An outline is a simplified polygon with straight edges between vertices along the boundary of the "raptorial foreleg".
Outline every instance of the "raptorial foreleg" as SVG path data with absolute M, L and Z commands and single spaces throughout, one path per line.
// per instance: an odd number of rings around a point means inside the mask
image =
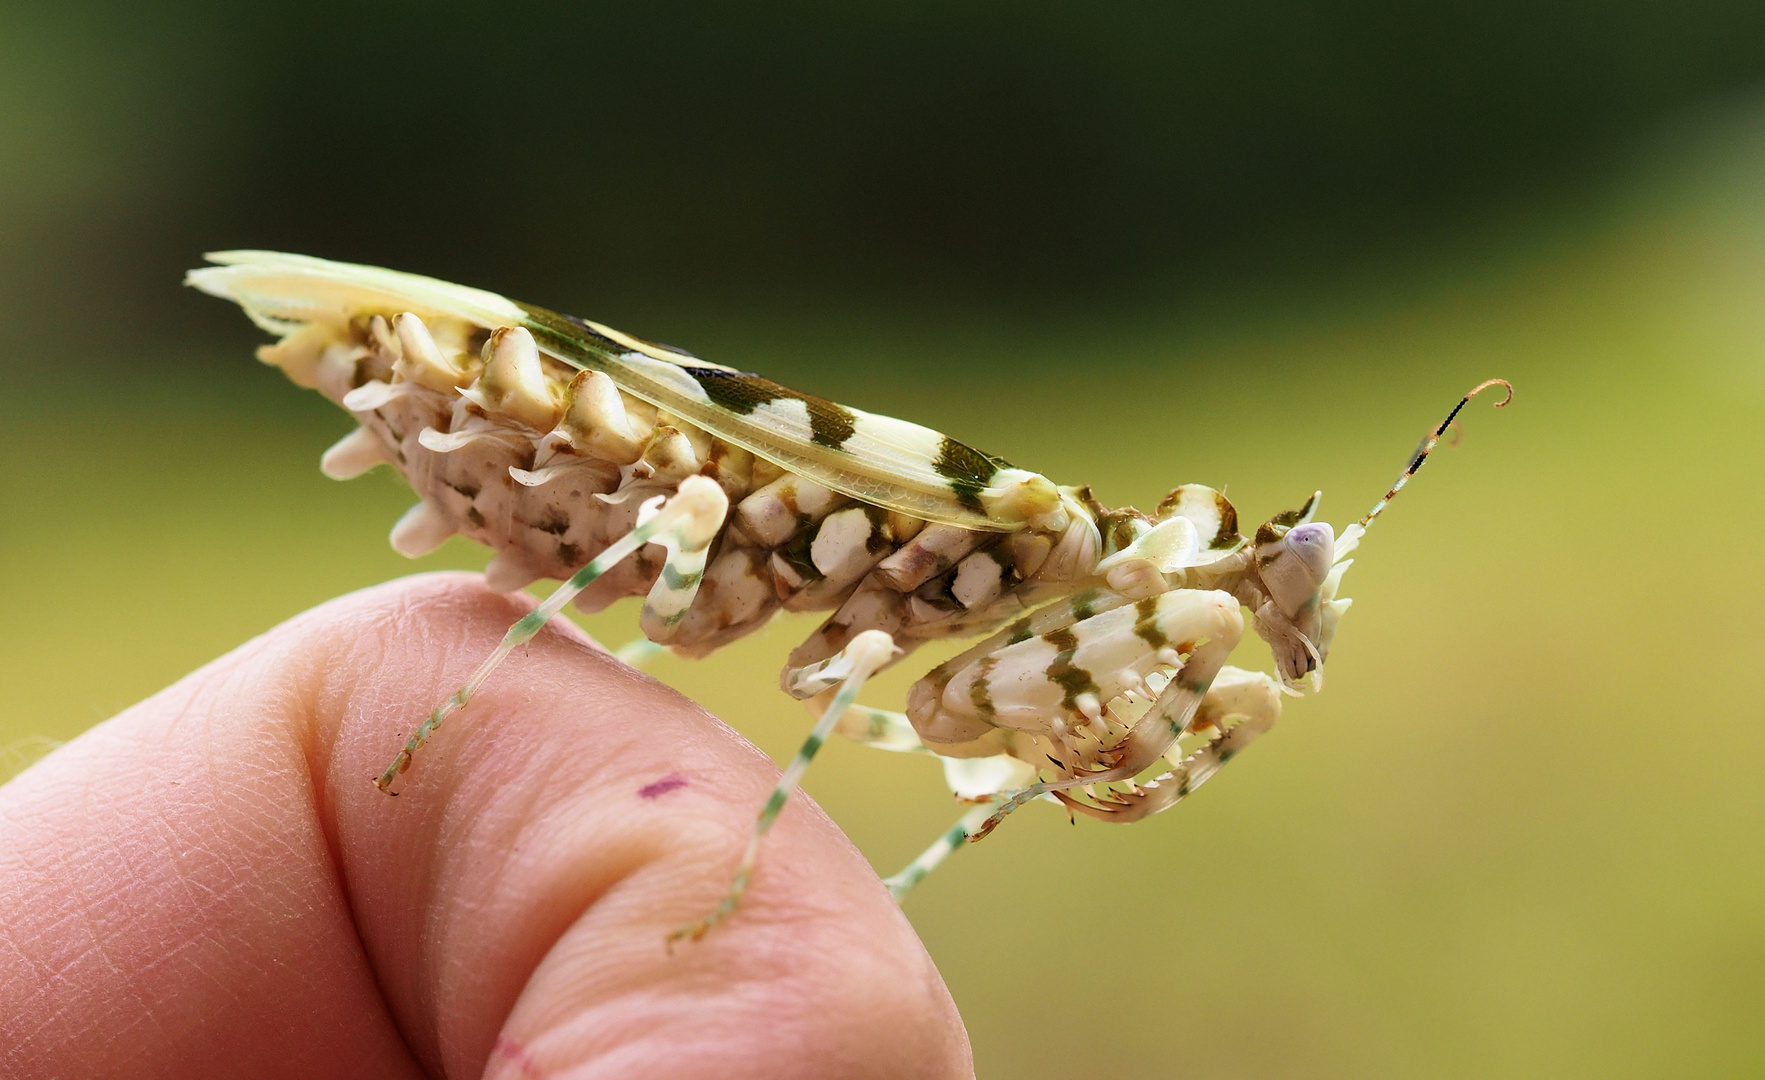
M 687 936 L 696 940 L 729 916 L 738 906 L 752 876 L 762 840 L 797 787 L 808 766 L 858 694 L 865 682 L 890 660 L 897 651 L 891 637 L 883 631 L 871 630 L 859 634 L 836 656 L 813 666 L 826 678 L 838 681 L 839 689 L 779 781 L 757 817 L 750 838 L 725 898 L 704 918 L 669 934 L 669 943 Z
M 969 839 L 975 842 L 987 836 L 1011 811 L 1044 794 L 1084 785 L 1129 780 L 1154 765 L 1188 728 L 1218 673 L 1242 636 L 1243 620 L 1236 599 L 1224 592 L 1197 593 L 1195 610 L 1187 614 L 1197 644 L 1146 713 L 1137 721 L 1109 756 L 1110 766 L 1100 770 L 1033 784 L 1007 798 Z
M 702 569 L 705 548 L 720 530 L 728 507 L 727 497 L 718 483 L 698 475 L 682 481 L 673 497 L 653 500 L 640 514 L 636 527 L 604 550 L 507 631 L 500 644 L 473 673 L 464 685 L 420 724 L 396 757 L 374 783 L 387 793 L 397 776 L 409 768 L 414 755 L 448 716 L 463 709 L 509 653 L 535 636 L 554 614 L 603 573 L 651 541 L 668 544 L 670 568 L 679 558 L 689 563 L 686 573 L 677 572 L 671 581 L 666 568 L 646 604 L 646 617 L 657 600 L 658 590 L 664 595 L 660 610 L 669 611 L 684 598 L 689 606 L 699 578 L 692 565 Z
M 1113 823 L 1126 823 L 1140 820 L 1172 807 L 1210 778 L 1233 757 L 1273 726 L 1280 714 L 1282 693 L 1280 685 L 1267 674 L 1228 667 L 1221 671 L 1190 725 L 1191 732 L 1212 731 L 1212 738 L 1186 756 L 1178 758 L 1174 747 L 1167 754 L 1175 768 L 1127 791 L 1107 789 L 1089 793 L 1094 802 L 1081 801 L 1068 791 L 1058 790 L 1051 793 L 1072 811 Z

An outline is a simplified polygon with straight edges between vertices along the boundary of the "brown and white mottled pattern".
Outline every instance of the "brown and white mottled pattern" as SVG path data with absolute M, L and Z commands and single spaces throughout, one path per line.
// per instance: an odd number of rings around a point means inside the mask
M 1051 763 L 1057 776 L 1013 795 L 987 825 L 1025 798 L 1088 790 L 1116 821 L 1153 812 L 1173 797 L 1098 797 L 1095 784 L 1127 784 L 1219 715 L 1254 719 L 1231 744 L 1216 722 L 1209 756 L 1176 758 L 1184 793 L 1273 720 L 1279 701 L 1232 711 L 1222 694 L 1251 684 L 1223 676 L 1246 621 L 1271 645 L 1282 689 L 1320 671 L 1347 601 L 1335 595 L 1360 527 L 1341 534 L 1311 520 L 1318 500 L 1267 521 L 1247 542 L 1229 500 L 1201 484 L 1178 487 L 1151 513 L 1102 507 L 1085 487 L 1064 487 L 924 427 L 844 406 L 601 325 L 429 278 L 274 253 L 232 252 L 189 277 L 194 285 L 234 301 L 282 340 L 259 355 L 352 412 L 362 427 L 324 455 L 326 473 L 347 478 L 384 459 L 402 472 L 421 500 L 393 529 L 394 547 L 416 556 L 461 533 L 496 551 L 486 578 L 501 590 L 582 574 L 553 600 L 596 611 L 626 596 L 648 595 L 644 633 L 684 655 L 702 655 L 761 626 L 779 609 L 831 614 L 788 658 L 782 684 L 822 718 L 804 756 L 832 729 L 894 749 L 925 749 L 976 764 L 952 766 L 956 791 L 1025 782 Z M 993 634 L 913 687 L 906 716 L 875 711 L 864 726 L 838 723 L 866 675 L 853 679 L 853 650 L 890 663 L 924 640 Z M 653 541 L 621 561 L 595 558 L 638 527 L 641 507 L 678 497 L 700 507 L 690 560 L 672 532 L 642 532 L 617 550 Z M 846 704 L 826 707 L 837 680 Z
M 697 937 L 730 915 L 743 895 L 763 837 L 826 738 L 835 731 L 886 749 L 940 754 L 958 796 L 997 802 L 989 817 L 970 814 L 886 885 L 899 897 L 961 842 L 986 835 L 1014 807 L 1045 797 L 1102 820 L 1134 821 L 1174 805 L 1275 722 L 1283 694 L 1309 672 L 1315 689 L 1347 601 L 1337 591 L 1359 536 L 1417 469 L 1470 396 L 1502 380 L 1477 386 L 1418 450 L 1386 498 L 1340 536 L 1314 517 L 1319 496 L 1268 521 L 1246 542 L 1230 501 L 1207 486 L 1179 486 L 1151 513 L 1102 507 L 1085 487 L 1064 487 L 928 428 L 838 404 L 585 320 L 417 275 L 268 252 L 223 252 L 186 280 L 231 301 L 281 340 L 258 355 L 347 409 L 361 426 L 323 455 L 324 472 L 345 479 L 386 460 L 407 478 L 420 500 L 392 529 L 393 547 L 415 557 L 462 533 L 495 550 L 486 581 L 508 591 L 545 577 L 569 580 L 511 630 L 460 690 L 420 725 L 376 784 L 387 791 L 442 721 L 465 706 L 503 659 L 571 601 L 592 612 L 627 596 L 647 596 L 639 626 L 652 642 L 699 656 L 762 626 L 778 609 L 832 613 L 790 656 L 780 681 L 818 720 L 762 810 L 728 894 L 705 918 L 670 937 Z M 914 684 L 905 716 L 855 704 L 867 679 L 924 640 L 994 633 Z M 1243 635 L 1245 608 L 1272 651 L 1279 680 L 1224 665 Z
M 934 637 L 982 632 L 1091 577 L 1102 544 L 1089 513 L 1070 514 L 1064 528 L 982 532 L 920 519 L 830 491 L 622 391 L 599 372 L 580 372 L 520 342 L 525 330 L 487 330 L 467 322 L 397 313 L 360 315 L 325 342 L 299 336 L 261 351 L 265 361 L 283 366 L 307 360 L 315 388 L 352 413 L 362 426 L 325 459 L 332 475 L 349 475 L 380 459 L 400 470 L 422 501 L 402 523 L 394 542 L 407 554 L 419 556 L 456 532 L 497 551 L 490 578 L 499 588 L 520 588 L 539 578 L 565 579 L 635 525 L 638 507 L 695 474 L 716 479 L 733 506 L 692 606 L 665 642 L 684 655 L 701 655 L 762 625 L 777 610 L 834 612 L 830 619 L 790 657 L 793 667 L 828 658 L 864 629 L 883 629 L 904 646 Z M 588 612 L 649 591 L 663 565 L 664 553 L 654 543 L 598 579 L 575 602 Z

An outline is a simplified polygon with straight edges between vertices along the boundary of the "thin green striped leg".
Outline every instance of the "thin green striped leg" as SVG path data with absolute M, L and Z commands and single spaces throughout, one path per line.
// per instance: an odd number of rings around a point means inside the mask
M 664 643 L 670 641 L 693 603 L 703 576 L 710 546 L 722 528 L 727 510 L 727 498 L 718 487 L 719 508 L 714 518 L 708 514 L 684 515 L 673 528 L 659 532 L 653 541 L 667 549 L 667 557 L 659 576 L 646 597 L 640 617 L 640 630 L 650 641 Z M 699 477 L 707 483 L 715 484 L 706 478 Z M 682 483 L 682 491 L 690 481 Z
M 682 938 L 698 939 L 729 916 L 736 908 L 751 879 L 762 840 L 797 787 L 805 770 L 868 679 L 891 659 L 896 651 L 891 635 L 879 630 L 868 630 L 855 637 L 839 655 L 825 662 L 830 673 L 837 672 L 842 680 L 837 693 L 785 771 L 757 817 L 748 843 L 725 898 L 703 919 L 672 932 L 667 939 L 670 944 Z
M 898 901 L 952 853 L 963 846 L 968 837 L 978 831 L 993 811 L 993 805 L 982 803 L 970 809 L 958 822 L 903 869 L 883 881 L 893 898 Z
M 851 740 L 875 749 L 893 752 L 930 754 L 905 714 L 856 704 L 851 704 L 837 721 L 834 731 Z M 825 715 L 831 695 L 822 695 L 805 702 L 811 713 L 819 719 Z
M 906 714 L 854 704 L 847 709 L 834 728 L 836 732 L 864 745 L 888 751 L 936 755 L 923 744 Z M 995 808 L 984 801 L 971 808 L 957 823 L 902 870 L 883 882 L 897 901 L 963 844 L 967 837 L 978 830 Z M 949 776 L 952 759 L 940 758 L 953 789 L 965 797 L 964 785 Z M 805 703 L 817 715 L 824 698 L 819 696 Z M 965 758 L 955 764 L 972 764 Z
M 448 716 L 463 709 L 509 653 L 535 636 L 566 604 L 603 573 L 654 539 L 670 540 L 670 564 L 674 561 L 676 546 L 690 548 L 697 544 L 698 566 L 703 566 L 703 548 L 720 528 L 727 510 L 727 496 L 713 480 L 694 476 L 682 481 L 675 494 L 659 507 L 641 512 L 636 528 L 604 550 L 507 631 L 499 646 L 482 662 L 463 686 L 418 726 L 401 751 L 374 783 L 380 790 L 391 794 L 390 787 L 396 778 L 410 767 L 413 756 Z M 659 581 L 656 588 L 679 592 L 680 586 Z M 692 577 L 690 589 L 697 589 L 697 576 Z

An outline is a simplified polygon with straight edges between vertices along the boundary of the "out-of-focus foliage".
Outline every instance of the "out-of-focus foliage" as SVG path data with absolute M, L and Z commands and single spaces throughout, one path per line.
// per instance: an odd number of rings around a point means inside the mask
M 1076 4 L 550 2 L 245 4 L 192 0 L 145 5 L 65 1 L 0 10 L 0 227 L 25 254 L 0 276 L 0 309 L 86 313 L 122 332 L 220 326 L 169 301 L 161 290 L 194 250 L 251 244 L 406 266 L 555 302 L 590 296 L 603 317 L 666 315 L 685 291 L 734 303 L 790 302 L 802 291 L 995 304 L 1010 310 L 1322 264 L 1383 244 L 1436 236 L 1443 223 L 1579 182 L 1608 162 L 1630 132 L 1677 107 L 1765 79 L 1765 5 L 1742 0 L 1402 3 L 1374 0 Z
M 1203 11 L 891 7 L 607 8 L 585 16 L 506 5 L 490 23 L 426 6 L 0 11 L 0 316 L 10 328 L 0 449 L 0 742 L 73 735 L 280 620 L 339 593 L 416 569 L 483 565 L 484 553 L 458 540 L 414 566 L 388 551 L 384 535 L 411 496 L 385 471 L 337 485 L 315 467 L 348 418 L 248 357 L 259 336 L 234 311 L 175 285 L 203 246 L 275 245 L 426 270 L 603 319 L 861 406 L 931 424 L 1115 502 L 1153 503 L 1175 482 L 1222 484 L 1252 519 L 1325 489 L 1324 516 L 1339 525 L 1365 511 L 1455 396 L 1486 375 L 1511 377 L 1520 396 L 1499 414 L 1481 400 L 1356 556 L 1328 685 L 1182 808 L 1118 829 L 1033 806 L 926 882 L 907 905 L 971 1025 L 981 1076 L 1508 1077 L 1753 1075 L 1765 1070 L 1765 715 L 1755 674 L 1765 653 L 1765 486 L 1765 111 L 1675 108 L 1759 76 L 1758 6 L 1265 7 Z M 957 815 L 931 764 L 834 742 L 806 786 L 887 873 Z M 806 728 L 770 675 L 812 622 L 799 617 L 696 664 L 663 657 L 654 669 L 782 759 Z M 636 614 L 624 607 L 590 622 L 611 643 L 631 635 Z M 889 672 L 868 699 L 897 704 L 918 663 Z

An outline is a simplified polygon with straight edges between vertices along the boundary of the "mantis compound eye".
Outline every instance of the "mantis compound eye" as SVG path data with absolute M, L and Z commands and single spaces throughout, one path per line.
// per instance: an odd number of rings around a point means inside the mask
M 1267 545 L 1258 554 L 1259 571 L 1265 588 L 1280 611 L 1290 619 L 1315 606 L 1320 598 L 1320 589 L 1334 561 L 1334 533 L 1328 524 L 1319 522 L 1296 526 L 1276 543 Z
M 1306 569 L 1314 582 L 1321 585 L 1334 562 L 1334 537 L 1332 528 L 1328 523 L 1316 522 L 1297 526 L 1286 535 L 1285 542 L 1289 550 Z

